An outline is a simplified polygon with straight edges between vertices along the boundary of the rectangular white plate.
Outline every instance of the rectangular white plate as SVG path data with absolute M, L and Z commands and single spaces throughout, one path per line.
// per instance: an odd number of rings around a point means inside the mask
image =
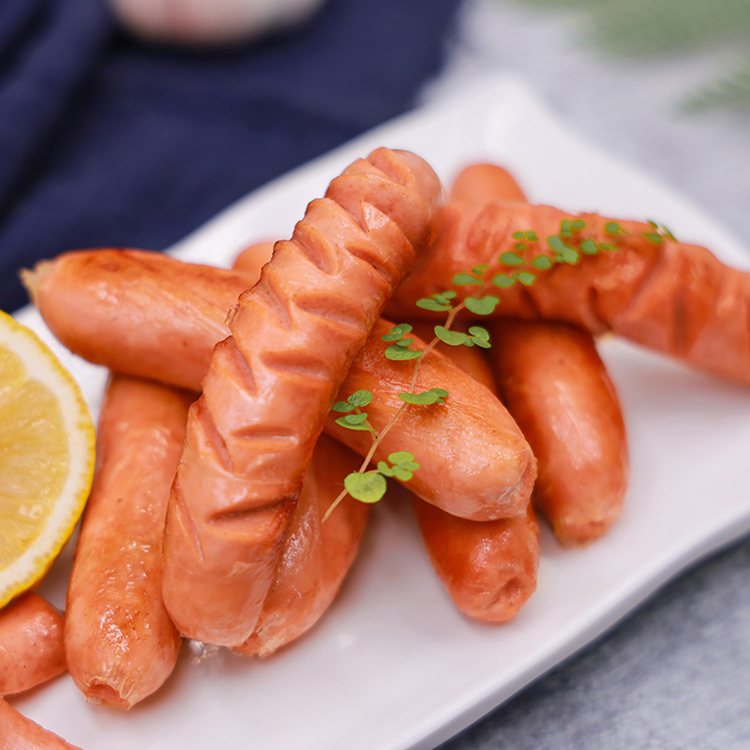
M 87 750 L 174 748 L 193 750 L 263 747 L 278 750 L 397 750 L 430 747 L 459 731 L 609 627 L 683 567 L 750 531 L 750 474 L 745 447 L 750 444 L 750 391 L 702 376 L 620 342 L 608 341 L 601 348 L 624 405 L 632 454 L 632 479 L 624 518 L 606 538 L 583 551 L 563 550 L 544 532 L 538 591 L 512 623 L 488 627 L 468 621 L 453 608 L 432 572 L 409 513 L 393 500 L 376 509 L 360 556 L 335 605 L 307 637 L 266 661 L 253 661 L 223 653 L 197 664 L 185 653 L 173 678 L 157 696 L 127 713 L 87 705 L 67 675 L 13 702 L 23 713 Z M 521 86 L 508 79 L 492 79 L 457 99 L 422 109 L 378 129 L 251 194 L 171 250 L 185 260 L 227 265 L 241 247 L 260 239 L 288 237 L 306 207 L 348 163 L 380 145 L 413 150 L 427 160 L 447 182 L 465 163 L 491 159 L 511 168 L 532 200 L 575 210 L 598 210 L 614 217 L 653 218 L 670 227 L 681 239 L 707 245 L 731 265 L 748 268 L 750 255 L 698 211 L 638 173 L 601 154 L 566 132 Z M 96 414 L 105 374 L 55 347 L 82 384 Z M 42 591 L 62 606 L 72 550 L 69 544 Z M 26 309 L 17 316 L 50 339 L 34 310 Z

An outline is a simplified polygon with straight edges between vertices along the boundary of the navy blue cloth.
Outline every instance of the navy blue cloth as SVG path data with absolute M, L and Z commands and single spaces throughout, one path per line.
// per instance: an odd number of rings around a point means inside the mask
M 311 20 L 292 31 L 232 49 L 196 51 L 146 44 L 121 31 L 101 0 L 1 0 L 0 13 L 0 308 L 10 312 L 29 301 L 17 278 L 19 269 L 69 249 L 104 246 L 129 246 L 163 250 L 251 189 L 410 108 L 420 87 L 439 72 L 461 0 L 329 0 Z

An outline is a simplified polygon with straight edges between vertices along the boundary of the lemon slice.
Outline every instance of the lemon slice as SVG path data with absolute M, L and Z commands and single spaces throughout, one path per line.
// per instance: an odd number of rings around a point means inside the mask
M 0 606 L 38 581 L 46 572 L 73 530 L 86 502 L 92 481 L 95 452 L 95 433 L 88 407 L 77 384 L 48 347 L 32 332 L 5 313 L 0 312 Z

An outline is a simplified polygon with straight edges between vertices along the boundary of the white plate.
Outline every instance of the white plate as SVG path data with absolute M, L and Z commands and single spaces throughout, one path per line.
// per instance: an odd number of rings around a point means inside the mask
M 179 747 L 185 750 L 260 747 L 276 750 L 397 750 L 430 747 L 459 731 L 609 627 L 684 566 L 750 531 L 750 472 L 745 451 L 750 442 L 750 391 L 704 377 L 614 340 L 601 349 L 623 400 L 632 451 L 632 478 L 624 519 L 606 538 L 583 551 L 563 550 L 544 532 L 538 591 L 514 621 L 502 626 L 482 626 L 457 614 L 430 569 L 410 515 L 394 501 L 378 507 L 360 556 L 338 600 L 316 629 L 296 644 L 266 661 L 252 661 L 222 653 L 197 664 L 184 654 L 175 675 L 159 695 L 128 713 L 88 706 L 67 676 L 14 702 L 24 713 L 87 750 Z M 322 194 L 328 182 L 353 159 L 380 145 L 413 150 L 428 160 L 446 181 L 467 161 L 492 159 L 511 167 L 532 199 L 574 209 L 597 209 L 616 217 L 649 217 L 665 223 L 683 239 L 708 245 L 729 263 L 747 268 L 750 260 L 741 247 L 690 206 L 642 176 L 571 137 L 518 83 L 492 79 L 460 98 L 422 109 L 376 130 L 248 196 L 172 250 L 183 259 L 225 264 L 247 243 L 269 237 L 287 237 L 310 199 Z M 62 353 L 67 364 L 83 383 L 95 411 L 104 374 Z M 69 548 L 43 589 L 56 603 L 63 604 Z M 44 328 L 33 311 L 25 310 L 17 317 L 40 330 Z

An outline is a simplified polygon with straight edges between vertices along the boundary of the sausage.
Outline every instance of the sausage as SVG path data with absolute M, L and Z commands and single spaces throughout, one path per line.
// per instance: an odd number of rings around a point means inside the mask
M 242 273 L 196 264 L 184 264 L 157 252 L 105 248 L 94 251 L 70 251 L 51 261 L 41 261 L 33 269 L 22 271 L 22 278 L 32 300 L 49 328 L 62 344 L 84 359 L 115 371 L 157 380 L 197 391 L 207 369 L 211 350 L 216 343 L 227 336 L 226 315 L 250 282 Z
M 750 326 L 746 309 L 750 306 L 750 274 L 724 265 L 707 248 L 679 242 L 665 228 L 645 222 L 612 219 L 593 213 L 572 214 L 549 206 L 500 203 L 490 203 L 477 215 L 464 213 L 461 204 L 448 205 L 441 216 L 441 233 L 389 305 L 387 316 L 414 315 L 416 300 L 451 288 L 454 275 L 485 264 L 486 287 L 456 287 L 457 302 L 470 295 L 491 293 L 501 297 L 493 316 L 538 320 L 557 320 L 573 324 L 595 335 L 611 332 L 703 371 L 746 385 L 750 384 Z M 508 273 L 529 272 L 536 277 L 530 285 L 520 283 L 498 290 L 492 282 L 498 273 Z M 501 259 L 522 244 L 525 264 L 508 266 Z M 549 270 L 537 270 L 530 262 L 544 256 L 552 261 Z M 531 231 L 536 239 L 521 238 Z
M 76 746 L 71 744 L 24 716 L 0 696 L 0 750 L 81 750 Z
M 341 490 L 345 476 L 358 469 L 362 459 L 340 443 L 322 434 L 315 447 L 290 527 L 289 533 L 284 542 L 272 585 L 266 598 L 254 632 L 236 651 L 245 655 L 265 657 L 303 635 L 317 622 L 333 601 L 356 557 L 369 513 L 370 506 L 347 497 L 324 522 L 323 517 Z
M 28 590 L 0 611 L 0 696 L 11 695 L 30 689 L 49 680 L 65 671 L 66 665 L 63 637 L 64 620 L 61 614 L 38 594 Z
M 547 517 L 561 542 L 570 545 L 583 545 L 602 535 L 621 514 L 628 477 L 628 451 L 623 417 L 614 387 L 597 352 L 592 334 L 553 322 L 526 324 L 500 321 L 492 325 L 492 347 L 490 351 L 503 399 L 529 441 L 538 461 L 538 476 L 533 498 L 538 509 Z M 473 221 L 489 203 L 528 203 L 524 193 L 507 171 L 492 165 L 475 165 L 462 170 L 449 192 L 451 206 L 459 205 L 465 220 Z M 474 351 L 467 349 L 464 356 L 469 357 Z
M 253 279 L 255 284 L 261 275 L 262 268 L 272 257 L 275 242 L 271 241 L 257 242 L 247 247 L 236 256 L 232 264 L 232 270 L 247 274 L 248 278 Z
M 598 354 L 591 335 L 564 323 L 509 321 L 493 323 L 493 346 L 490 352 L 502 398 L 523 431 L 538 459 L 539 473 L 534 492 L 534 501 L 538 509 L 550 522 L 559 540 L 566 545 L 584 545 L 601 536 L 621 516 L 627 485 L 629 462 L 625 425 L 616 391 Z
M 413 497 L 413 507 L 423 540 L 436 573 L 458 609 L 467 616 L 481 621 L 497 623 L 506 621 L 515 615 L 536 589 L 539 549 L 538 527 L 532 506 L 528 505 L 524 515 L 494 521 L 476 522 L 454 516 Z
M 160 331 L 159 363 L 149 375 L 175 383 L 185 376 L 180 364 L 183 348 L 191 352 L 191 360 L 208 369 L 211 351 L 205 336 L 200 333 L 209 326 L 197 320 L 200 314 L 214 314 L 213 322 L 228 334 L 228 327 L 223 323 L 226 313 L 219 315 L 220 305 L 212 302 L 211 268 L 207 267 L 199 273 L 185 269 L 189 265 L 169 258 L 161 267 L 170 288 L 182 288 L 189 300 L 195 297 L 205 300 L 203 309 L 184 317 L 191 307 L 180 305 L 171 293 L 162 301 L 158 293 L 163 278 L 155 272 L 143 275 L 142 282 L 110 293 L 120 304 L 120 313 L 115 320 L 118 330 L 139 326 L 140 339 L 126 336 L 121 345 L 115 332 L 87 341 L 86 347 L 97 351 L 97 360 L 127 366 L 121 351 L 128 346 L 128 361 L 134 363 L 142 372 L 150 358 L 148 352 L 151 347 L 144 332 L 154 327 Z M 510 432 L 496 433 L 490 421 L 482 416 L 486 396 L 470 384 L 468 393 L 461 384 L 468 379 L 450 365 L 448 374 L 435 371 L 434 384 L 441 387 L 456 381 L 450 388 L 455 394 L 480 398 L 473 406 L 467 403 L 462 411 L 454 412 L 452 402 L 440 411 L 440 424 L 447 434 L 463 433 L 464 428 L 460 421 L 468 410 L 473 414 L 473 425 L 488 434 L 476 434 L 473 439 L 484 460 L 502 474 L 508 472 L 502 482 L 508 484 L 512 473 L 523 474 L 531 450 L 518 442 L 518 431 L 506 414 L 498 415 L 499 423 Z M 60 327 L 80 328 L 78 320 L 64 316 L 68 295 L 89 299 L 90 308 L 87 317 L 95 317 L 96 297 L 91 290 L 103 290 L 117 284 L 117 276 L 102 274 L 102 281 L 94 282 L 95 273 L 90 269 L 88 275 L 76 273 L 79 263 L 93 266 L 96 262 L 107 263 L 114 250 L 66 254 L 50 262 L 41 283 L 33 283 L 41 310 L 56 311 L 52 317 Z M 447 468 L 440 462 L 428 461 L 421 467 L 419 483 L 425 484 L 424 496 L 439 506 L 469 516 L 493 514 L 491 495 L 494 491 L 470 464 L 455 464 L 452 468 L 450 482 L 446 481 Z M 379 391 L 382 383 L 392 383 L 391 402 L 399 405 L 396 389 L 407 390 L 411 370 L 407 363 L 392 363 L 383 359 L 382 323 L 377 334 L 369 337 L 341 387 L 341 394 L 348 394 L 364 388 Z M 428 452 L 431 435 L 424 428 L 424 410 L 407 409 L 391 432 L 391 442 L 410 443 L 413 448 L 425 443 Z M 347 430 L 343 439 L 364 456 L 369 449 L 368 440 L 356 439 Z M 516 497 L 519 506 L 514 510 L 504 503 L 497 508 L 497 517 L 512 512 L 522 512 L 525 505 L 522 489 Z M 506 435 L 519 450 L 495 449 L 491 447 Z M 329 419 L 324 428 L 342 436 L 342 430 Z M 499 466 L 504 456 L 514 462 L 520 458 L 523 465 Z M 247 273 L 241 283 L 251 287 L 258 279 Z M 482 492 L 490 493 L 482 506 L 474 507 Z M 167 332 L 170 321 L 178 319 L 173 337 Z M 64 340 L 89 335 L 90 331 L 64 336 Z M 132 263 L 130 255 L 122 255 L 117 263 Z M 137 275 L 138 266 L 133 265 L 125 278 Z M 501 409 L 493 400 L 489 410 L 494 413 Z M 194 338 L 189 335 L 193 321 L 198 332 Z M 138 302 L 142 299 L 150 300 L 148 309 Z M 378 368 L 371 373 L 366 372 L 372 362 Z M 138 352 L 141 345 L 146 349 L 143 356 Z M 523 483 L 534 480 L 528 474 Z M 191 387 L 199 388 L 197 380 Z M 458 499 L 464 510 L 454 501 Z
M 161 593 L 162 543 L 169 492 L 183 444 L 188 407 L 196 395 L 149 381 L 113 373 L 107 385 L 97 433 L 97 472 L 85 511 L 67 596 L 65 639 L 68 667 L 74 681 L 90 702 L 129 708 L 155 691 L 172 674 L 182 642 L 164 607 Z
M 427 406 L 408 405 L 395 426 L 383 439 L 373 457 L 373 461 L 385 460 L 391 452 L 410 451 L 420 465 L 405 487 L 428 502 L 452 514 L 478 521 L 525 514 L 536 475 L 536 462 L 528 443 L 508 411 L 488 389 L 463 372 L 444 355 L 433 350 L 422 361 L 416 388 L 420 392 L 442 387 L 450 393 L 444 403 Z M 384 350 L 388 344 L 381 339 L 392 327 L 382 318 L 374 327 L 368 346 L 362 350 L 351 366 L 349 381 L 378 395 L 366 408 L 370 423 L 380 433 L 404 403 L 397 395 L 409 390 L 414 365 L 409 362 L 392 362 L 385 357 Z M 365 456 L 370 446 L 369 432 L 349 430 L 336 424 L 337 413 L 331 412 L 326 423 L 326 432 Z M 424 350 L 425 343 L 414 336 L 413 349 Z M 344 399 L 351 394 L 343 387 L 338 397 Z
M 540 551 L 538 526 L 532 505 L 527 503 L 526 512 L 514 517 L 488 521 L 473 521 L 455 516 L 425 502 L 412 493 L 412 505 L 424 544 L 436 573 L 456 606 L 464 615 L 486 622 L 500 623 L 512 618 L 535 591 Z M 494 377 L 487 361 L 475 347 L 452 347 L 441 343 L 437 346 L 466 373 L 485 385 L 492 393 L 496 393 Z M 426 327 L 418 324 L 415 331 Z
M 290 240 L 279 242 L 257 285 L 242 294 L 229 317 L 231 336 L 215 346 L 200 398 L 190 409 L 185 446 L 171 493 L 165 536 L 164 597 L 170 615 L 184 635 L 217 645 L 239 646 L 253 633 L 276 568 L 315 443 L 346 372 L 392 292 L 413 265 L 416 255 L 431 239 L 433 218 L 440 195 L 440 183 L 424 161 L 409 153 L 378 149 L 366 159 L 358 160 L 330 184 L 325 198 L 312 201 Z

